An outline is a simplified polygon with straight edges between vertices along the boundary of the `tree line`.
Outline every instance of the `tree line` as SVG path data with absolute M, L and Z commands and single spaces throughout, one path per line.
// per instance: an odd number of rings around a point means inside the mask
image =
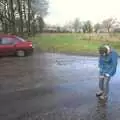
M 30 35 L 36 35 L 34 34 L 38 32 L 40 33 L 44 31 L 45 33 L 45 29 L 44 17 L 48 14 L 48 10 L 49 4 L 48 0 L 0 0 L 0 27 L 4 33 L 19 34 L 19 35 L 24 36 L 24 34 L 29 36 Z M 74 32 L 84 32 L 82 33 L 100 32 L 100 30 L 104 30 L 109 33 L 110 32 L 119 25 L 120 22 L 113 18 L 109 18 L 105 20 L 102 21 L 102 23 L 98 23 L 94 25 L 92 23 L 90 20 L 84 21 L 80 21 L 79 18 L 76 18 L 75 20 L 65 25 L 62 29 L 58 26 L 55 28 L 49 28 L 49 30 L 46 29 L 46 31 L 59 32 L 69 32 L 73 30 L 74 28 Z M 116 31 L 120 31 L 119 27 L 117 27 Z
M 104 20 L 100 23 L 92 24 L 93 23 L 89 20 L 85 21 L 80 21 L 79 18 L 74 19 L 76 20 L 70 21 L 64 25 L 63 26 L 55 25 L 48 25 L 46 24 L 45 28 L 44 26 L 44 32 L 48 32 L 53 33 L 55 32 L 60 33 L 72 32 L 76 32 L 81 33 L 79 32 L 86 33 L 93 33 L 91 32 L 101 33 L 99 32 L 104 33 L 119 32 L 120 32 L 120 23 L 117 19 L 113 18 L 109 18 Z
M 97 23 L 93 25 L 92 26 L 92 22 L 89 20 L 84 22 L 80 22 L 80 21 L 77 17 L 73 23 L 73 27 L 75 31 L 75 32 L 79 32 L 81 29 L 83 33 L 86 33 L 97 32 L 95 33 L 100 32 L 105 32 L 109 33 L 114 31 L 112 30 L 116 30 L 114 29 L 119 28 L 120 30 L 120 25 L 118 20 L 114 18 L 109 18 L 102 21 L 102 23 Z
M 47 14 L 49 3 L 48 5 L 48 0 L 0 0 L 0 22 L 2 30 L 5 33 L 18 34 L 22 36 L 25 34 L 29 35 L 33 35 L 38 32 L 42 32 L 44 25 L 44 21 L 43 19 Z

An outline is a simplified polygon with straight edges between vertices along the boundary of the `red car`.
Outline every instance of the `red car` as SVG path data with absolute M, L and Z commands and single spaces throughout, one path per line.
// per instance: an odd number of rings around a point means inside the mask
M 24 40 L 23 38 L 13 35 L 0 35 L 0 56 L 13 55 L 20 56 L 18 57 L 23 57 L 33 52 L 33 45 L 31 41 Z

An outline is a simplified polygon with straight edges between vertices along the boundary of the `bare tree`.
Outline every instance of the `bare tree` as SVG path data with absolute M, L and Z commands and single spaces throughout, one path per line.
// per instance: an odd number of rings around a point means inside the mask
M 37 20 L 39 27 L 39 31 L 40 33 L 43 32 L 44 24 L 45 24 L 43 18 L 39 16 L 38 15 Z
M 89 21 L 84 22 L 82 26 L 82 29 L 84 33 L 90 33 L 94 30 L 93 29 L 91 21 L 87 20 Z
M 28 32 L 28 35 L 30 35 L 31 29 L 30 30 L 31 24 L 30 26 L 31 16 L 31 0 L 27 0 L 28 4 L 27 2 L 28 6 L 28 24 L 27 28 Z
M 80 32 L 81 26 L 80 20 L 77 18 L 76 18 L 73 24 L 73 29 L 74 27 L 75 32 Z
M 3 1 L 5 0 L 0 0 L 0 20 L 2 24 L 2 28 L 4 33 L 7 33 L 8 31 L 9 24 L 10 18 L 10 16 L 8 17 L 9 14 L 7 14 L 8 12 L 8 5 L 7 0 Z
M 107 32 L 110 33 L 112 28 L 113 28 L 116 22 L 116 19 L 110 18 L 107 19 L 102 22 L 104 28 L 107 29 Z
M 43 18 L 44 17 L 48 14 L 48 7 L 49 3 L 48 0 L 31 0 L 31 7 L 33 12 L 37 17 L 37 15 Z
M 96 33 L 100 30 L 101 26 L 102 25 L 98 23 L 94 25 L 94 30 Z
M 15 34 L 16 33 L 15 26 L 15 18 L 13 4 L 14 6 L 13 0 L 9 0 L 10 13 L 10 18 L 12 22 L 10 22 L 11 24 L 10 23 L 11 32 Z M 18 1 L 19 1 L 20 0 L 18 0 Z
M 27 29 L 27 16 L 26 12 L 27 14 L 27 9 L 26 8 L 27 4 L 26 0 L 23 0 L 22 9 L 23 7 L 23 15 L 24 27 L 26 28 L 25 32 Z
M 8 32 L 13 33 L 19 32 L 22 36 L 24 32 L 24 29 L 27 29 L 28 33 L 29 36 L 31 32 L 34 33 L 38 31 L 36 29 L 37 25 L 36 25 L 38 21 L 39 21 L 40 24 L 39 25 L 41 31 L 44 26 L 43 23 L 44 23 L 43 18 L 47 15 L 48 5 L 48 0 L 0 0 L 0 23 L 1 21 L 3 31 L 6 33 Z M 39 16 L 39 20 L 38 19 Z M 33 30 L 34 29 L 36 30 Z

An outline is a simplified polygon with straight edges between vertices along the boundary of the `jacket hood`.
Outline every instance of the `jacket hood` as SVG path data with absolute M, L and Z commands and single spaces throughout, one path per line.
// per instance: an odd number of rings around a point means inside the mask
M 103 46 L 107 49 L 107 53 L 108 55 L 111 51 L 111 50 L 110 46 L 106 45 Z

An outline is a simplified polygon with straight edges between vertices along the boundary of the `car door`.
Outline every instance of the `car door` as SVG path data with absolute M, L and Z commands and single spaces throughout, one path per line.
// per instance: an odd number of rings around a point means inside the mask
M 3 46 L 1 44 L 2 41 L 0 37 L 0 55 L 4 54 L 3 53 Z
M 15 48 L 14 39 L 13 38 L 5 37 L 1 37 L 0 40 L 0 55 L 11 55 L 15 53 Z

